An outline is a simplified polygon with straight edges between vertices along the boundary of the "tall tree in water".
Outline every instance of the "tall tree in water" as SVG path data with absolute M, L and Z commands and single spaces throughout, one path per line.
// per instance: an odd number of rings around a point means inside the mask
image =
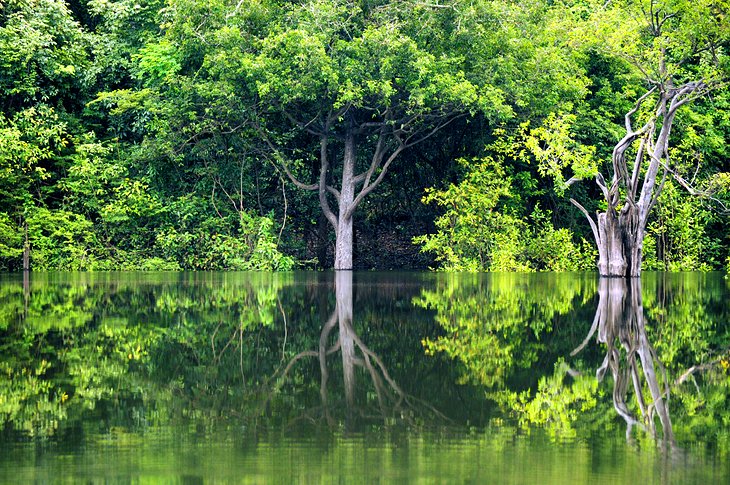
M 189 81 L 207 85 L 207 96 L 216 98 L 211 103 L 222 108 L 205 112 L 228 131 L 248 137 L 260 160 L 268 158 L 298 187 L 318 193 L 319 205 L 336 234 L 335 269 L 353 268 L 354 213 L 364 200 L 379 186 L 394 163 L 404 151 L 429 139 L 455 120 L 479 109 L 492 117 L 509 113 L 499 89 L 478 87 L 464 71 L 457 44 L 452 48 L 424 33 L 437 26 L 456 25 L 458 13 L 456 6 L 445 8 L 408 2 L 333 1 L 277 2 L 239 2 L 230 6 L 212 3 L 199 23 L 189 19 L 190 1 L 173 1 L 167 9 L 167 36 L 144 49 L 140 62 L 151 72 L 165 72 L 157 78 L 163 85 L 171 75 L 160 58 L 161 52 Z M 186 45 L 205 38 L 195 55 L 186 54 Z
M 594 168 L 595 180 L 603 195 L 605 207 L 594 219 L 578 201 L 571 200 L 589 220 L 599 251 L 598 269 L 602 276 L 638 277 L 641 270 L 643 243 L 650 213 L 661 193 L 666 179 L 670 176 L 691 191 L 696 191 L 682 176 L 675 163 L 676 153 L 672 146 L 676 136 L 670 135 L 680 109 L 725 84 L 728 74 L 727 44 L 730 39 L 730 25 L 727 2 L 670 0 L 602 2 L 567 6 L 562 12 L 568 16 L 573 40 L 590 51 L 622 60 L 635 78 L 633 93 L 626 93 L 636 101 L 623 117 L 623 134 L 613 148 L 608 179 Z M 541 164 L 543 171 L 555 176 L 562 189 L 587 176 L 585 147 L 568 146 L 564 120 L 553 119 L 550 128 L 537 130 L 531 147 Z M 574 175 L 566 181 L 562 175 L 562 169 L 569 165 L 574 169 Z M 583 154 L 576 156 L 576 150 L 581 150 Z
M 420 7 L 407 13 L 387 5 L 373 6 L 371 2 L 334 2 L 314 1 L 287 8 L 268 32 L 258 41 L 256 51 L 243 61 L 250 67 L 245 74 L 258 97 L 256 125 L 291 180 L 300 188 L 317 192 L 321 209 L 336 233 L 334 269 L 351 269 L 353 265 L 353 222 L 356 209 L 379 185 L 402 152 L 426 140 L 471 110 L 481 109 L 493 113 L 504 109 L 499 91 L 478 89 L 461 69 L 459 52 L 443 51 L 443 45 L 429 45 L 428 40 L 417 35 L 414 24 L 427 25 L 430 17 L 441 15 L 441 9 Z M 312 171 L 308 180 L 301 179 L 290 154 L 273 140 L 273 131 L 283 129 L 305 133 L 317 141 L 318 161 L 308 164 Z

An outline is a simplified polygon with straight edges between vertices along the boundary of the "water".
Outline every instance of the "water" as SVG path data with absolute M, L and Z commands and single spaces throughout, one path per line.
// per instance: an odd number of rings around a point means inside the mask
M 730 477 L 729 283 L 720 273 L 645 274 L 640 283 L 599 279 L 593 274 L 513 274 L 455 275 L 424 273 L 302 273 L 283 274 L 217 273 L 34 273 L 24 282 L 22 275 L 0 275 L 0 483 L 509 483 L 729 483 Z

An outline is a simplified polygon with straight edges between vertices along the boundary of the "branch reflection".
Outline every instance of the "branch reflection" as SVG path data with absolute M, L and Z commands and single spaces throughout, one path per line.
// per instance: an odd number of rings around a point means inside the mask
M 596 332 L 598 342 L 606 345 L 606 353 L 602 363 L 596 371 L 596 376 L 599 381 L 603 379 L 607 371 L 611 371 L 614 383 L 612 397 L 615 410 L 627 423 L 627 440 L 633 427 L 638 426 L 646 430 L 655 438 L 660 437 L 654 421 L 657 416 L 661 425 L 661 438 L 664 443 L 674 447 L 675 441 L 668 405 L 670 391 L 666 372 L 646 334 L 640 279 L 601 278 L 599 284 L 599 301 L 594 320 L 587 337 L 570 355 L 575 355 L 582 350 Z M 627 402 L 629 387 L 633 388 L 640 416 L 636 416 Z M 648 387 L 650 402 L 644 393 Z M 661 385 L 657 373 L 657 368 L 661 374 Z
M 316 357 L 319 363 L 320 379 L 319 391 L 321 406 L 306 413 L 303 417 L 316 421 L 323 418 L 329 426 L 338 425 L 337 411 L 345 411 L 345 425 L 354 425 L 358 420 L 379 421 L 386 425 L 398 423 L 415 424 L 427 416 L 429 420 L 447 418 L 432 406 L 406 393 L 391 376 L 382 358 L 368 347 L 353 327 L 353 273 L 349 271 L 337 271 L 334 276 L 335 284 L 336 306 L 323 325 L 317 349 L 300 352 L 291 359 L 279 376 L 273 376 L 280 388 L 289 373 L 300 360 L 309 357 Z M 337 385 L 330 380 L 332 369 L 331 355 L 341 353 L 344 409 L 338 405 L 339 399 L 331 396 Z M 371 386 L 357 383 L 358 374 L 368 375 Z M 330 345 L 333 338 L 337 339 Z

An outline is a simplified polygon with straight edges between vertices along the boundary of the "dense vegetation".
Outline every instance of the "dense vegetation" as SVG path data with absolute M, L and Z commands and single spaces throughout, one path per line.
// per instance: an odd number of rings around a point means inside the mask
M 0 0 L 0 269 L 42 269 L 289 269 L 293 267 L 426 268 L 473 270 L 564 270 L 594 268 L 598 257 L 606 259 L 607 231 L 635 240 L 645 269 L 711 270 L 730 263 L 727 206 L 730 201 L 730 94 L 728 90 L 730 19 L 726 0 L 557 1 L 447 0 L 437 2 L 368 0 L 353 1 L 213 0 Z

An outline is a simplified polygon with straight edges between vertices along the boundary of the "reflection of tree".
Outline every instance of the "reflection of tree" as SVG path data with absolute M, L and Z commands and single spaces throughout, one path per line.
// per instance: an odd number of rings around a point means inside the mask
M 431 406 L 405 393 L 392 377 L 382 359 L 363 342 L 353 327 L 353 273 L 349 271 L 335 271 L 335 287 L 336 301 L 335 308 L 321 329 L 317 350 L 303 351 L 294 356 L 280 374 L 275 374 L 274 378 L 281 386 L 289 373 L 300 360 L 309 357 L 316 357 L 319 363 L 320 383 L 319 390 L 321 406 L 306 413 L 306 418 L 316 420 L 318 415 L 322 417 L 331 425 L 337 424 L 333 413 L 338 407 L 331 397 L 330 375 L 332 366 L 327 357 L 338 352 L 341 354 L 345 409 L 348 419 L 358 418 L 376 418 L 388 424 L 400 419 L 412 423 L 420 416 L 426 415 L 442 418 L 443 416 Z M 357 368 L 363 369 L 370 379 L 374 393 L 366 392 L 364 402 L 358 401 L 356 373 Z M 330 345 L 334 330 L 337 329 L 336 341 Z M 370 405 L 376 403 L 377 412 L 373 413 Z
M 189 409 L 242 396 L 241 375 L 257 375 L 256 340 L 247 337 L 274 323 L 279 289 L 289 281 L 287 275 L 257 274 L 250 275 L 189 273 L 171 274 L 56 274 L 32 273 L 30 280 L 8 279 L 0 284 L 0 385 L 0 425 L 33 435 L 52 436 L 65 423 L 81 420 L 89 411 L 98 416 L 120 412 L 126 406 L 136 409 L 129 414 L 145 415 L 148 409 L 157 417 L 174 414 L 173 409 Z
M 627 437 L 633 425 L 640 425 L 656 437 L 655 416 L 658 416 L 663 431 L 662 436 L 665 443 L 674 444 L 674 434 L 667 404 L 669 399 L 669 384 L 663 367 L 647 338 L 640 280 L 636 278 L 631 279 L 615 278 L 601 278 L 599 282 L 599 301 L 594 321 L 588 335 L 581 345 L 573 351 L 572 356 L 581 351 L 596 332 L 598 341 L 606 345 L 606 354 L 596 374 L 599 382 L 610 368 L 614 383 L 612 396 L 615 410 L 627 422 Z M 632 385 L 641 417 L 641 421 L 632 412 L 626 400 L 630 384 Z M 663 372 L 663 386 L 657 376 L 657 367 Z M 647 397 L 643 391 L 648 386 L 651 401 L 647 403 Z
M 627 434 L 636 423 L 671 447 L 677 441 L 696 440 L 700 437 L 709 441 L 728 442 L 725 423 L 730 422 L 730 360 L 728 316 L 727 293 L 722 287 L 722 279 L 702 274 L 669 275 L 648 273 L 639 280 L 630 281 L 605 279 L 599 281 L 598 304 L 590 331 L 578 338 L 583 341 L 573 353 L 576 359 L 569 364 L 563 357 L 558 357 L 552 372 L 539 377 L 536 389 L 520 391 L 508 389 L 494 395 L 502 407 L 518 418 L 521 426 L 543 426 L 554 439 L 605 432 L 617 412 L 627 423 Z M 586 346 L 594 334 L 605 349 L 597 355 L 598 346 Z M 672 399 L 672 414 L 670 419 L 668 405 L 670 388 Z M 598 381 L 610 370 L 613 379 Z M 593 377 L 590 368 L 598 369 L 598 379 Z M 659 422 L 662 430 L 656 429 L 655 421 Z M 672 382 L 668 376 L 677 377 Z

